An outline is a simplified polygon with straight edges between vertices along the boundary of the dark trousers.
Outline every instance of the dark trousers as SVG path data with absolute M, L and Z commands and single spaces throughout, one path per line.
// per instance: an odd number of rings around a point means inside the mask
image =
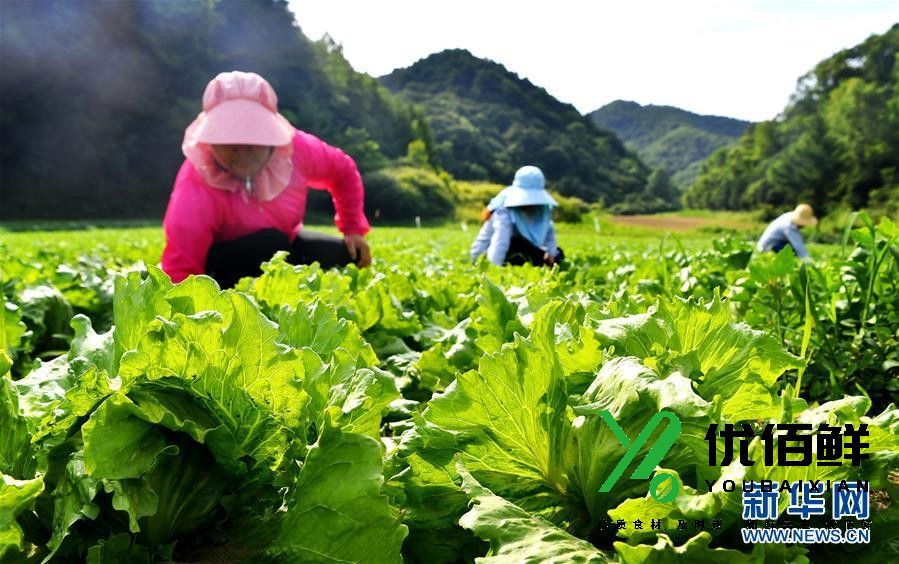
M 774 244 L 770 250 L 775 253 L 776 253 L 780 252 L 783 248 L 787 246 L 791 246 L 792 249 L 792 247 L 787 240 L 782 240 Z M 794 248 L 794 252 L 795 254 L 795 250 Z
M 520 235 L 514 235 L 511 239 L 509 248 L 506 254 L 505 264 L 519 266 L 528 263 L 536 266 L 540 266 L 544 265 L 544 256 L 545 252 Z M 558 252 L 555 258 L 556 262 L 561 262 L 564 258 L 564 254 L 561 248 L 558 248 Z
M 222 288 L 230 288 L 242 277 L 261 275 L 261 263 L 269 260 L 275 252 L 283 250 L 289 252 L 287 259 L 290 264 L 310 264 L 317 261 L 323 269 L 347 265 L 353 262 L 342 238 L 301 230 L 292 243 L 286 234 L 276 229 L 264 229 L 230 241 L 214 244 L 210 247 L 206 261 L 205 273 L 215 279 Z

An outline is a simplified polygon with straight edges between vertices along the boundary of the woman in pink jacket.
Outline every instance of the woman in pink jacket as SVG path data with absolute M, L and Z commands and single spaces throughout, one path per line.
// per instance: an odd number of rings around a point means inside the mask
M 163 223 L 166 240 L 161 266 L 176 284 L 191 274 L 209 274 L 223 287 L 230 287 L 242 277 L 259 275 L 261 264 L 279 250 L 289 251 L 288 261 L 297 265 L 318 262 L 326 268 L 354 263 L 363 268 L 371 262 L 370 250 L 363 236 L 371 229 L 363 211 L 364 190 L 360 175 L 352 158 L 310 134 L 296 129 L 277 111 L 277 96 L 268 82 L 257 74 L 236 71 L 217 75 L 208 85 L 203 96 L 203 111 L 186 130 L 182 146 L 186 158 L 177 175 Z M 335 222 L 344 239 L 305 231 L 302 224 L 309 187 L 330 191 L 335 207 Z

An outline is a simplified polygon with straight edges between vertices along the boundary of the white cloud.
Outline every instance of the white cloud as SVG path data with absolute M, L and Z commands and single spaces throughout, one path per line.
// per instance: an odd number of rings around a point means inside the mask
M 899 2 L 875 0 L 808 1 L 702 0 L 577 1 L 573 0 L 519 1 L 459 0 L 453 3 L 399 0 L 383 1 L 289 0 L 302 31 L 315 40 L 327 32 L 344 47 L 345 56 L 357 70 L 379 76 L 446 48 L 466 48 L 477 56 L 493 59 L 586 113 L 616 99 L 681 107 L 693 111 L 756 120 L 773 118 L 785 105 L 798 77 L 835 52 L 858 43 L 873 33 L 882 33 L 899 19 Z

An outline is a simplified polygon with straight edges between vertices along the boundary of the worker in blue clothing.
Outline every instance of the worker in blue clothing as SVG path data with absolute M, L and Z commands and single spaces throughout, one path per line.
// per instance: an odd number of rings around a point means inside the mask
M 470 254 L 472 261 L 486 253 L 488 260 L 497 265 L 509 264 L 514 265 L 530 264 L 551 266 L 564 259 L 564 254 L 557 244 L 555 231 L 552 219 L 552 208 L 558 205 L 545 188 L 545 177 L 537 166 L 524 166 L 517 171 L 512 184 L 501 191 L 487 206 L 488 216 L 471 247 Z
M 805 245 L 804 239 L 799 228 L 809 226 L 815 226 L 819 222 L 810 205 L 804 203 L 798 205 L 795 210 L 782 214 L 768 225 L 757 244 L 757 250 L 764 252 L 769 251 L 778 252 L 787 245 L 791 246 L 796 256 L 804 261 L 811 261 L 810 257 Z

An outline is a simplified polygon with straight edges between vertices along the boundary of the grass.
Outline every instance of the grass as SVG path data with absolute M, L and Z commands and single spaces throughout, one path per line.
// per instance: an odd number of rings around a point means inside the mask
M 0 232 L 24 232 L 47 231 L 78 231 L 98 229 L 129 228 L 151 227 L 161 225 L 161 221 L 158 217 L 148 219 L 117 219 L 75 220 L 21 220 L 0 222 Z
M 755 240 L 765 227 L 748 212 L 711 212 L 707 210 L 683 210 L 654 216 L 617 216 L 596 213 L 585 216 L 579 224 L 556 223 L 559 243 L 570 257 L 572 253 L 603 254 L 618 248 L 644 249 L 657 248 L 662 238 L 667 238 L 667 244 L 680 244 L 689 249 L 709 248 L 711 240 L 731 232 L 748 241 Z M 0 246 L 29 254 L 40 254 L 42 250 L 72 250 L 101 257 L 109 257 L 119 264 L 138 260 L 157 265 L 165 243 L 160 220 L 156 219 L 0 223 Z M 385 225 L 375 222 L 368 238 L 377 260 L 379 245 L 388 245 L 404 239 L 414 230 L 422 233 L 414 239 L 428 241 L 429 252 L 444 255 L 449 260 L 465 256 L 481 225 L 478 219 L 467 221 L 427 224 L 417 229 L 411 220 L 407 225 Z M 812 257 L 825 258 L 838 252 L 838 246 L 819 243 L 835 243 L 834 238 L 818 237 L 813 233 L 806 233 Z M 338 235 L 336 228 L 323 217 L 312 217 L 306 227 L 311 230 Z M 634 217 L 647 219 L 634 224 Z
M 763 219 L 760 211 L 722 211 L 699 209 L 684 209 L 678 211 L 662 213 L 657 215 L 664 217 L 680 217 L 701 218 L 732 222 L 737 223 L 764 223 Z
M 0 234 L 0 252 L 5 247 L 20 256 L 35 256 L 63 250 L 113 259 L 114 263 L 125 264 L 141 260 L 149 264 L 158 263 L 165 242 L 162 230 L 158 223 L 152 226 L 118 228 L 78 225 L 74 229 L 62 230 L 66 225 L 53 225 L 56 230 L 10 231 Z M 576 224 L 558 223 L 557 228 L 559 244 L 569 254 L 606 254 L 623 248 L 637 250 L 657 249 L 661 240 L 666 237 L 666 245 L 682 244 L 687 249 L 709 248 L 712 240 L 721 235 L 701 228 L 672 232 L 662 229 L 616 224 L 611 216 L 597 217 L 599 231 L 591 220 Z M 414 241 L 413 247 L 427 246 L 428 252 L 444 256 L 448 260 L 463 260 L 480 227 L 480 223 L 469 223 L 465 231 L 461 224 L 453 223 L 439 226 L 409 227 L 383 226 L 376 225 L 368 237 L 376 260 L 386 258 L 378 255 L 378 247 L 410 247 L 409 242 Z M 809 246 L 813 256 L 824 257 L 839 251 L 839 245 L 813 245 Z M 338 235 L 333 225 L 307 225 L 307 229 Z M 746 240 L 752 240 L 758 235 L 748 232 L 737 234 Z

